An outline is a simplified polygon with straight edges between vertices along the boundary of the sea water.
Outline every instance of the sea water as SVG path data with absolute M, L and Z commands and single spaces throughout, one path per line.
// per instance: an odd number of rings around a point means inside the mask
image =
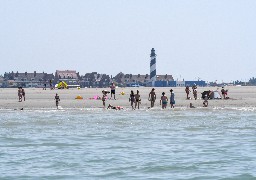
M 0 179 L 131 179 L 240 179 L 256 179 L 256 108 L 199 108 L 193 109 L 177 108 L 163 110 L 159 109 L 125 110 L 81 109 L 65 109 L 59 110 L 47 109 L 22 110 L 0 110 Z

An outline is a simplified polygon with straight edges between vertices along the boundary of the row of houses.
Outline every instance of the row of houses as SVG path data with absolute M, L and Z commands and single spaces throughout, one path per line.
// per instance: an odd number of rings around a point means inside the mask
M 51 84 L 54 86 L 60 82 L 63 81 L 67 83 L 69 88 L 76 87 L 90 87 L 95 88 L 100 87 L 98 88 L 108 87 L 113 82 L 118 86 L 122 87 L 126 87 L 151 86 L 150 77 L 148 74 L 143 75 L 139 74 L 135 75 L 131 74 L 125 74 L 121 72 L 114 77 L 110 75 L 104 74 L 100 74 L 96 72 L 88 73 L 81 75 L 75 70 L 56 70 L 55 74 L 51 73 L 52 74 L 44 73 L 46 72 L 39 73 L 35 71 L 32 73 L 26 72 L 22 73 L 18 72 L 7 72 L 2 76 L 0 76 L 0 87 L 8 88 L 21 86 L 24 87 L 44 87 L 45 83 L 48 88 Z M 195 84 L 199 86 L 206 86 L 205 81 L 174 81 L 173 76 L 166 74 L 164 75 L 157 75 L 155 86 L 158 87 L 166 87 L 187 86 L 187 85 L 191 86 Z

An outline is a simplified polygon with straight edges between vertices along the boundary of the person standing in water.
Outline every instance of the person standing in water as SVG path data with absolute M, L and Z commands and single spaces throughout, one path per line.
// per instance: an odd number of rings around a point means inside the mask
M 56 106 L 58 110 L 58 108 L 60 99 L 57 93 L 56 93 L 55 98 Z
M 113 95 L 115 100 L 116 100 L 115 97 L 115 84 L 113 82 L 110 87 L 111 89 L 111 99 L 112 97 L 112 93 Z
M 134 105 L 135 102 L 135 96 L 133 90 L 131 90 L 130 99 L 129 97 L 129 102 L 131 102 L 131 106 L 134 111 L 133 103 Z
M 168 99 L 166 95 L 165 97 L 165 92 L 163 92 L 161 97 L 160 104 L 161 106 L 162 104 L 162 109 L 166 109 L 168 101 Z
M 171 93 L 170 98 L 170 102 L 171 108 L 174 108 L 175 101 L 174 96 L 175 96 L 172 89 L 170 91 Z
M 139 104 L 141 103 L 140 94 L 139 96 L 139 92 L 137 89 L 137 94 L 135 94 L 135 110 L 137 106 L 138 108 L 139 110 Z
M 151 103 L 151 108 L 155 107 L 154 106 L 155 101 L 156 99 L 156 95 L 154 91 L 156 89 L 152 88 L 151 92 L 149 93 L 149 97 L 148 98 Z
M 102 93 L 103 93 L 102 100 L 104 109 L 106 107 L 105 102 L 107 98 L 107 93 L 109 93 L 109 91 L 103 90 Z

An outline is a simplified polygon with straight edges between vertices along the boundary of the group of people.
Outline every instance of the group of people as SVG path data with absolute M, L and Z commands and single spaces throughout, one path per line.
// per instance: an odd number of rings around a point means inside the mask
M 192 86 L 192 91 L 194 99 L 197 100 L 197 86 L 195 85 Z M 189 96 L 189 95 L 191 91 L 189 88 L 189 86 L 187 86 L 185 87 L 186 97 L 187 99 L 191 99 Z
M 141 108 L 140 107 L 141 101 L 141 97 L 139 93 L 139 90 L 137 90 L 136 95 L 132 89 L 129 97 L 129 101 L 131 106 L 133 110 Z M 101 99 L 103 103 L 103 107 L 105 108 L 106 106 L 106 102 L 107 96 L 110 92 L 111 93 L 111 100 L 113 94 L 115 100 L 115 91 L 112 87 L 111 89 L 111 92 L 107 91 L 108 90 L 103 90 L 102 93 L 103 94 Z M 148 99 L 149 100 L 151 105 L 150 106 L 149 108 L 153 108 L 155 104 L 156 99 L 156 95 L 155 90 L 153 87 L 149 94 Z M 161 97 L 160 100 L 160 106 L 161 104 L 163 109 L 165 109 L 167 107 L 168 101 L 169 100 L 167 96 L 166 97 L 165 92 L 163 92 Z M 170 91 L 170 102 L 171 108 L 174 108 L 175 101 L 174 98 L 174 93 L 172 89 Z M 107 109 L 114 109 L 118 110 L 123 109 L 122 107 L 118 106 L 112 106 L 110 103 Z M 113 88 L 113 83 L 112 86 Z
M 171 108 L 174 108 L 175 102 L 175 97 L 173 89 L 170 89 L 170 94 L 169 99 L 166 95 L 165 92 L 162 92 L 162 96 L 160 98 L 160 104 L 162 107 L 162 109 L 166 109 L 169 101 L 169 103 Z M 129 101 L 131 106 L 133 110 L 141 108 L 140 107 L 141 101 L 141 97 L 139 93 L 139 90 L 137 90 L 136 95 L 132 89 L 129 97 Z M 106 108 L 106 101 L 108 97 L 109 92 L 111 96 L 110 99 L 114 98 L 114 100 L 116 100 L 115 93 L 115 86 L 113 82 L 110 87 L 111 91 L 103 90 L 102 93 L 103 94 L 101 99 L 103 103 L 103 107 Z M 150 102 L 150 107 L 148 108 L 153 108 L 155 105 L 156 99 L 156 95 L 154 87 L 149 93 L 148 98 Z M 25 102 L 25 91 L 22 87 L 18 87 L 18 92 L 19 102 L 22 102 L 23 98 Z M 194 99 L 197 100 L 197 87 L 195 84 L 192 88 Z M 108 109 L 113 109 L 120 110 L 124 108 L 120 106 L 112 106 L 110 103 L 107 108 Z M 55 99 L 54 97 L 56 104 L 57 110 L 59 106 L 60 97 L 56 92 Z M 190 91 L 189 86 L 186 86 L 185 90 L 187 99 L 191 99 L 189 96 Z M 221 92 L 224 99 L 227 98 L 227 90 L 225 90 L 223 86 Z M 208 96 L 205 96 L 203 103 L 203 106 L 206 107 L 208 106 Z M 190 108 L 194 108 L 193 104 L 191 102 L 190 104 Z M 50 87 L 52 88 L 52 84 Z
M 23 98 L 25 102 L 25 91 L 22 87 L 18 87 L 18 96 L 19 102 L 22 102 Z

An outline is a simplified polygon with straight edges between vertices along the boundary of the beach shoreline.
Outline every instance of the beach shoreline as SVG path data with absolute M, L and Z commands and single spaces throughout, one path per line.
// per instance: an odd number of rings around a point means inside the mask
M 103 108 L 102 101 L 100 100 L 95 100 L 94 97 L 97 96 L 102 97 L 102 89 L 111 90 L 104 88 L 92 88 L 70 89 L 59 89 L 49 90 L 51 89 L 44 90 L 41 88 L 25 88 L 26 96 L 26 101 L 18 102 L 18 89 L 14 88 L 0 88 L 0 103 L 1 101 L 0 109 L 22 109 L 20 108 L 29 109 L 52 109 L 56 108 L 55 103 L 54 97 L 57 92 L 60 97 L 60 106 L 65 109 L 69 109 L 94 108 Z M 225 88 L 228 89 L 228 95 L 230 99 L 209 100 L 209 108 L 213 108 L 238 107 L 256 107 L 256 87 L 252 86 L 231 86 Z M 156 87 L 155 90 L 157 98 L 155 104 L 155 108 L 161 108 L 160 101 L 161 93 L 164 91 L 169 99 L 170 93 L 170 89 L 174 89 L 176 103 L 175 107 L 188 107 L 191 102 L 196 107 L 203 107 L 203 101 L 201 98 L 201 92 L 209 90 L 218 90 L 220 93 L 221 87 L 198 87 L 198 98 L 200 99 L 194 100 L 195 99 L 186 100 L 185 87 Z M 130 91 L 133 90 L 135 93 L 138 89 L 140 91 L 141 99 L 141 109 L 146 109 L 150 106 L 150 102 L 148 99 L 148 95 L 152 88 L 150 87 L 128 87 L 124 88 L 116 88 L 116 100 L 110 99 L 110 94 L 108 94 L 108 98 L 106 101 L 106 105 L 111 104 L 114 106 L 121 106 L 125 108 L 131 108 L 129 100 Z M 78 96 L 82 96 L 84 99 L 74 99 Z M 192 98 L 194 94 L 190 93 L 190 97 Z M 170 104 L 168 104 L 167 109 L 170 108 Z M 123 96 L 121 92 L 125 92 Z

